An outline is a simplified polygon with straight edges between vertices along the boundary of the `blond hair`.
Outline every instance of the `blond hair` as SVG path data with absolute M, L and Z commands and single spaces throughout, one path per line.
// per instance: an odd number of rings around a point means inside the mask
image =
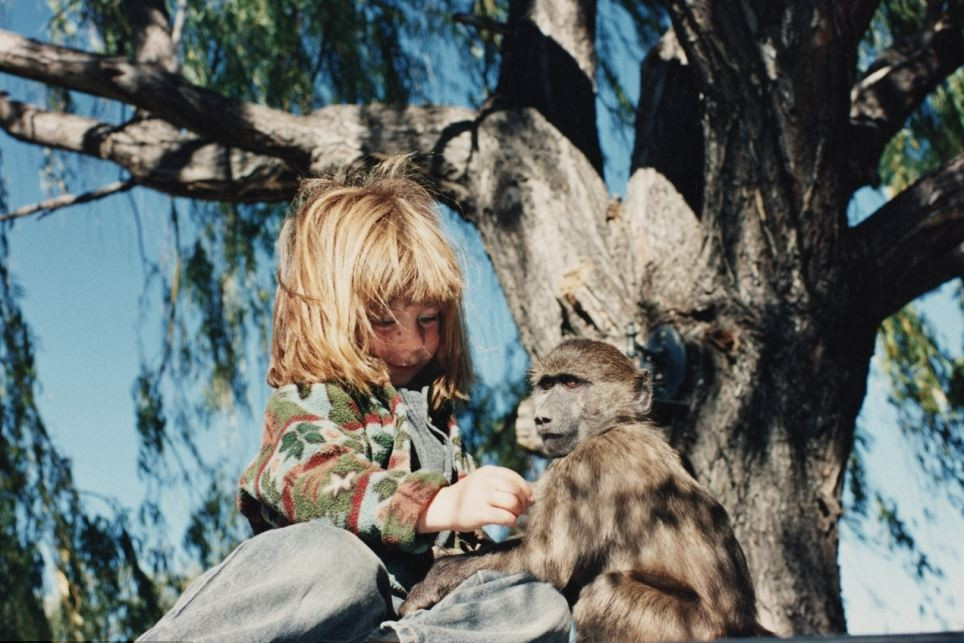
M 370 317 L 384 314 L 393 305 L 422 304 L 438 305 L 441 313 L 440 344 L 432 363 L 424 368 L 432 370 L 432 404 L 435 408 L 451 398 L 465 398 L 472 379 L 462 304 L 463 278 L 454 249 L 442 231 L 434 197 L 415 177 L 407 156 L 385 160 L 367 171 L 359 165 L 350 166 L 327 178 L 304 179 L 278 239 L 278 285 L 274 307 L 270 362 L 267 379 L 270 385 L 334 381 L 369 395 L 372 386 L 389 382 L 388 366 L 371 352 L 374 335 Z

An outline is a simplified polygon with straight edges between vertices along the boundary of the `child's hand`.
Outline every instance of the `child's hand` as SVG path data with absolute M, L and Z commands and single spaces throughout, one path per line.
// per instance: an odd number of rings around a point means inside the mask
M 517 473 L 504 467 L 485 466 L 464 477 L 451 486 L 442 488 L 421 514 L 417 526 L 418 533 L 428 533 L 450 530 L 465 532 L 472 531 L 489 524 L 513 526 L 518 516 L 523 513 L 532 500 L 532 489 L 529 483 Z

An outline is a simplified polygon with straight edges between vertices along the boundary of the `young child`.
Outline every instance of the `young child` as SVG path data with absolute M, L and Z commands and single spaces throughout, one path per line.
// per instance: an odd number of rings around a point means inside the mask
M 368 172 L 352 167 L 330 178 L 305 180 L 278 241 L 279 265 L 268 381 L 275 389 L 267 405 L 262 448 L 240 478 L 239 506 L 256 534 L 192 584 L 165 617 L 140 640 L 357 642 L 367 640 L 440 643 L 568 641 L 572 622 L 564 597 L 528 574 L 481 573 L 466 581 L 436 606 L 396 621 L 395 609 L 432 563 L 432 545 L 472 547 L 472 532 L 487 524 L 512 525 L 531 500 L 530 485 L 512 470 L 491 466 L 474 469 L 463 451 L 451 406 L 468 391 L 471 375 L 461 302 L 463 280 L 454 251 L 442 233 L 433 198 L 410 174 L 405 156 L 387 160 Z

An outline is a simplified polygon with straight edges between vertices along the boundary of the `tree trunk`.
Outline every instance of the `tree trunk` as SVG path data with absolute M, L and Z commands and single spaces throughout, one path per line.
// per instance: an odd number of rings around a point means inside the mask
M 790 115 L 783 102 L 790 91 L 820 83 L 849 88 L 849 78 L 809 78 L 793 89 L 756 58 L 735 66 L 714 59 L 691 22 L 708 17 L 687 15 L 678 22 L 687 35 L 688 55 L 702 60 L 704 76 L 688 77 L 676 69 L 674 93 L 680 97 L 702 93 L 702 103 L 676 126 L 692 128 L 692 114 L 701 115 L 705 160 L 703 182 L 685 182 L 682 175 L 641 167 L 633 173 L 625 203 L 610 200 L 593 163 L 534 110 L 501 111 L 482 120 L 470 171 L 475 207 L 466 213 L 479 227 L 528 351 L 538 357 L 566 335 L 591 336 L 622 345 L 630 321 L 645 330 L 670 323 L 685 336 L 690 360 L 684 398 L 663 409 L 669 437 L 693 465 L 696 474 L 728 510 L 748 557 L 758 591 L 762 621 L 780 634 L 840 632 L 845 629 L 837 561 L 841 485 L 873 347 L 874 327 L 850 308 L 861 299 L 847 273 L 841 242 L 846 226 L 843 212 L 847 197 L 840 188 L 841 162 L 802 132 L 815 121 L 829 127 L 828 135 L 845 129 L 847 111 L 813 104 Z M 671 156 L 654 148 L 682 140 L 673 130 L 636 144 L 635 165 L 667 163 Z M 638 124 L 671 122 L 655 114 L 680 105 L 641 103 Z M 726 24 L 713 33 L 739 34 L 740 25 Z M 730 55 L 759 56 L 735 43 Z M 748 82 L 732 70 L 760 69 Z M 660 71 L 660 59 L 647 63 L 651 75 Z M 705 71 L 716 63 L 723 66 L 715 76 Z M 676 179 L 686 198 L 663 175 Z
M 837 560 L 837 523 L 841 514 L 840 495 L 844 471 L 851 446 L 853 424 L 863 398 L 868 366 L 873 347 L 873 331 L 846 335 L 823 315 L 793 313 L 776 301 L 765 310 L 725 309 L 709 318 L 678 321 L 685 337 L 702 339 L 689 352 L 695 359 L 685 412 L 675 415 L 670 425 L 673 442 L 690 459 L 697 476 L 729 511 L 753 571 L 763 622 L 780 634 L 840 632 L 845 628 Z
M 843 631 L 844 627 L 837 562 L 837 522 L 840 515 L 840 485 L 851 444 L 853 423 L 863 396 L 874 333 L 870 325 L 845 335 L 840 320 L 852 319 L 840 306 L 803 308 L 777 292 L 750 305 L 727 285 L 728 275 L 706 267 L 719 258 L 702 244 L 696 217 L 670 183 L 654 170 L 640 169 L 633 177 L 625 204 L 608 200 L 603 183 L 586 158 L 532 110 L 494 114 L 478 130 L 478 149 L 468 174 L 474 177 L 474 208 L 465 213 L 477 223 L 518 325 L 523 343 L 533 356 L 544 354 L 565 335 L 601 338 L 622 347 L 629 321 L 646 330 L 668 322 L 686 339 L 690 363 L 682 406 L 666 405 L 667 434 L 692 463 L 698 477 L 729 511 L 755 577 L 763 622 L 781 634 Z

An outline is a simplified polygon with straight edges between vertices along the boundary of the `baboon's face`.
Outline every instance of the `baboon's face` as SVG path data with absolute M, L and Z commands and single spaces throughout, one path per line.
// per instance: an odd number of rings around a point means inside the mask
M 572 451 L 581 441 L 605 431 L 617 424 L 643 417 L 648 410 L 650 390 L 648 374 L 638 370 L 616 349 L 606 344 L 584 340 L 568 340 L 552 351 L 533 371 L 533 398 L 536 429 L 549 457 L 561 457 Z
M 552 457 L 560 457 L 570 452 L 580 440 L 579 431 L 586 404 L 590 383 L 569 373 L 545 374 L 537 381 L 533 395 L 536 429 L 548 455 Z

